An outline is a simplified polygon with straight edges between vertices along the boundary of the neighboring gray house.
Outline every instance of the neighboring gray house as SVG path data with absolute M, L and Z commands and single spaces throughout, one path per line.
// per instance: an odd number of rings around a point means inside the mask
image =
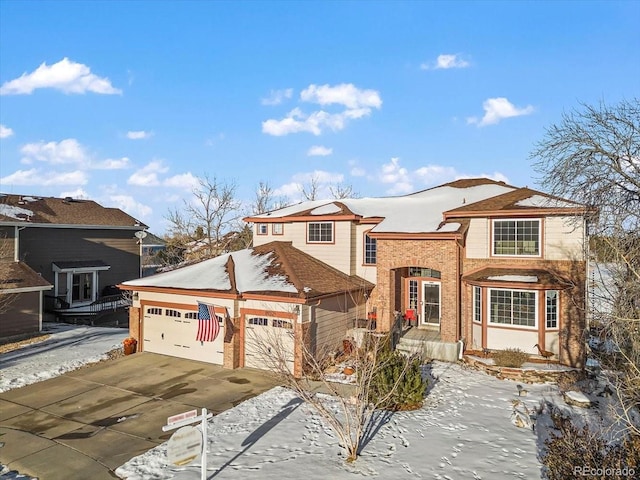
M 159 256 L 160 253 L 166 250 L 166 241 L 159 237 L 149 232 L 145 232 L 147 235 L 142 240 L 142 278 L 157 273 L 158 269 L 163 266 Z
M 148 228 L 144 224 L 119 209 L 104 207 L 90 200 L 0 194 L 0 236 L 12 240 L 4 243 L 12 244 L 14 260 L 22 262 L 54 287 L 52 291 L 45 295 L 45 310 L 59 315 L 84 316 L 100 310 L 102 300 L 111 298 L 120 292 L 114 286 L 125 280 L 140 277 L 142 246 L 136 233 Z

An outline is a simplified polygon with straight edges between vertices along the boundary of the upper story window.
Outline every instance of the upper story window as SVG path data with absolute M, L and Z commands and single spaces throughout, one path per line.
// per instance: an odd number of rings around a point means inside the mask
M 493 220 L 493 255 L 526 256 L 540 256 L 541 233 L 540 219 L 526 220 Z
M 308 243 L 333 243 L 333 222 L 308 222 Z
M 283 223 L 276 223 L 272 224 L 272 231 L 273 235 L 283 235 Z
M 364 255 L 364 264 L 371 265 L 376 264 L 377 246 L 376 239 L 369 236 L 369 235 L 365 234 Z
M 260 235 L 267 235 L 268 233 L 268 224 L 264 223 L 259 223 L 257 226 L 257 234 Z

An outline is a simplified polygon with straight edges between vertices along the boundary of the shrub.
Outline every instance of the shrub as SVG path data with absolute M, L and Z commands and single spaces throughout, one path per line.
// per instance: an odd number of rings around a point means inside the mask
M 546 449 L 542 457 L 542 462 L 546 468 L 546 475 L 549 480 L 563 480 L 577 477 L 580 472 L 590 472 L 589 478 L 606 480 L 632 478 L 634 474 L 640 472 L 640 436 L 631 434 L 624 437 L 621 441 L 612 443 L 605 439 L 602 430 L 593 431 L 586 425 L 580 428 L 573 424 L 570 418 L 556 413 L 552 415 L 557 433 L 551 433 L 550 437 L 545 443 Z
M 517 348 L 507 348 L 507 349 L 496 351 L 492 353 L 492 357 L 496 366 L 506 367 L 519 368 L 528 360 L 529 356 L 527 353 Z
M 416 357 L 408 359 L 399 352 L 386 350 L 380 353 L 375 374 L 373 375 L 370 393 L 371 400 L 375 403 L 389 396 L 380 406 L 384 409 L 392 411 L 417 409 L 422 406 L 424 393 L 427 387 L 427 382 L 422 376 L 420 359 Z

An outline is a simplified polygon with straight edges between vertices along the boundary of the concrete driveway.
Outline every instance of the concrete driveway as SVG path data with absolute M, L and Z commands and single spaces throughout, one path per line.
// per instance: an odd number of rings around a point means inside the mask
M 128 460 L 168 440 L 172 432 L 161 432 L 168 416 L 203 407 L 216 414 L 228 409 L 275 386 L 275 381 L 264 372 L 251 369 L 227 370 L 215 365 L 149 353 L 139 353 L 77 370 L 55 378 L 0 394 L 0 446 L 0 462 L 10 468 L 43 480 L 50 480 L 82 478 L 96 480 L 117 478 L 113 471 Z

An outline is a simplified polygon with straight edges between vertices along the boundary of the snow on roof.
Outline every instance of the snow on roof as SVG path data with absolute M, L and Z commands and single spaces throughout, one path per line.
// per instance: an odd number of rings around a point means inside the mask
M 553 198 L 540 195 L 534 195 L 527 198 L 521 200 L 515 203 L 516 206 L 531 207 L 565 208 L 569 208 L 576 207 L 575 203 Z
M 33 211 L 19 207 L 5 204 L 0 204 L 0 215 L 2 215 L 19 220 L 26 220 L 26 217 L 21 217 L 18 215 L 22 215 L 27 217 L 31 217 L 34 215 Z
M 489 183 L 462 188 L 449 186 L 441 186 L 404 196 L 396 197 L 345 199 L 340 200 L 351 212 L 364 218 L 383 217 L 383 221 L 374 227 L 371 231 L 381 233 L 414 233 L 447 232 L 457 231 L 460 225 L 456 223 L 441 225 L 443 218 L 443 212 L 515 190 L 515 188 L 503 184 Z M 312 209 L 314 215 L 337 213 L 339 209 L 333 200 L 318 200 L 301 203 L 265 214 L 256 216 L 256 218 L 284 217 Z
M 514 282 L 538 283 L 538 277 L 530 275 L 499 275 L 497 276 L 490 276 L 486 278 L 489 280 L 505 281 Z
M 278 275 L 269 276 L 267 270 L 272 264 L 271 254 L 263 255 L 254 255 L 252 249 L 246 249 L 226 254 L 191 265 L 167 272 L 124 282 L 123 285 L 177 288 L 185 289 L 226 291 L 231 289 L 231 282 L 227 270 L 227 262 L 231 255 L 235 266 L 236 287 L 241 292 L 273 291 L 290 292 L 297 293 L 296 287 L 287 282 L 285 277 Z
M 337 213 L 341 212 L 341 208 L 334 203 L 330 203 L 319 207 L 314 209 L 309 213 L 312 215 L 323 215 Z

